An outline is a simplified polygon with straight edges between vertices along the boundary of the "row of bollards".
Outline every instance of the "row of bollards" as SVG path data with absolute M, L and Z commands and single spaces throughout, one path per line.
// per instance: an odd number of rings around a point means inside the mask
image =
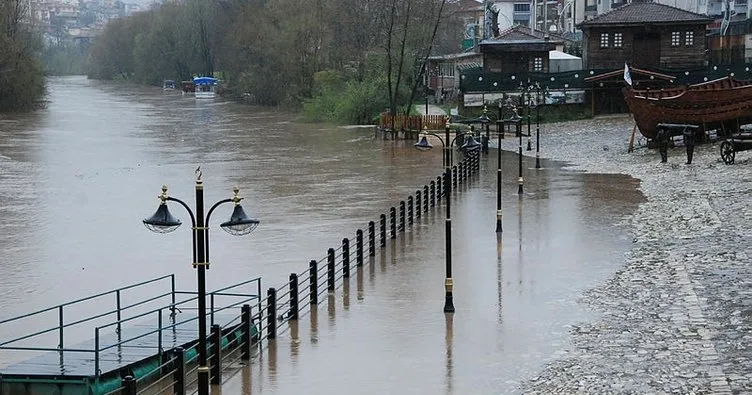
M 453 168 L 454 178 L 439 176 L 421 189 L 416 190 L 414 199 L 412 195 L 399 203 L 399 216 L 397 207 L 390 207 L 388 219 L 386 214 L 380 214 L 378 229 L 379 246 L 386 247 L 387 229 L 390 239 L 395 239 L 398 232 L 405 232 L 408 226 L 414 224 L 414 219 L 429 211 L 429 207 L 435 207 L 445 193 L 452 190 L 450 182 L 455 185 L 463 183 L 480 168 L 479 155 L 470 155 Z M 356 258 L 355 265 L 360 268 L 363 264 L 365 255 L 376 256 L 377 229 L 374 221 L 369 221 L 366 233 L 359 228 L 356 233 L 355 254 Z M 288 319 L 298 319 L 301 308 L 301 296 L 300 277 L 294 273 L 289 276 L 288 290 L 289 298 L 286 315 Z M 277 291 L 270 287 L 267 292 L 266 339 L 275 339 L 277 335 Z M 317 305 L 319 301 L 319 261 L 310 260 L 308 272 L 308 296 L 310 305 Z M 337 276 L 336 253 L 335 248 L 328 248 L 326 260 L 326 279 L 328 292 L 335 292 Z M 341 248 L 342 278 L 349 278 L 351 274 L 350 261 L 351 257 L 350 242 L 349 238 L 343 238 Z M 367 252 L 365 245 L 364 237 L 367 238 Z

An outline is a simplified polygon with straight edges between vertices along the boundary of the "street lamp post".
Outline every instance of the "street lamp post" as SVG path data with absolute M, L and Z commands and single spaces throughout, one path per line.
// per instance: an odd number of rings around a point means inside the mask
M 240 204 L 241 198 L 237 187 L 233 188 L 234 196 L 217 202 L 209 209 L 208 213 L 204 217 L 204 200 L 203 183 L 200 170 L 198 168 L 196 172 L 195 191 L 196 202 L 195 214 L 185 202 L 181 200 L 168 195 L 166 185 L 162 185 L 162 193 L 158 196 L 160 203 L 156 212 L 150 217 L 143 220 L 144 225 L 150 230 L 159 233 L 168 233 L 177 229 L 183 223 L 171 214 L 167 206 L 167 201 L 173 201 L 183 206 L 188 212 L 192 223 L 193 265 L 197 270 L 198 316 L 199 341 L 198 350 L 199 356 L 197 373 L 198 395 L 209 395 L 210 370 L 208 366 L 206 318 L 206 291 L 205 272 L 209 265 L 209 219 L 215 208 L 224 203 L 234 202 L 234 208 L 229 220 L 220 224 L 221 228 L 233 235 L 246 235 L 252 232 L 259 224 L 259 220 L 248 217 Z
M 535 85 L 536 95 L 536 169 L 541 169 L 540 160 L 540 107 L 545 103 L 545 99 L 548 93 L 548 88 L 541 87 L 540 83 L 536 81 Z
M 512 116 L 507 119 L 500 118 L 500 127 L 497 131 L 498 135 L 497 164 L 497 210 L 496 233 L 503 233 L 502 221 L 503 217 L 502 204 L 502 176 L 501 153 L 501 141 L 503 137 L 504 130 L 506 123 L 514 123 L 516 132 L 519 128 L 519 123 L 522 119 L 519 115 L 515 106 L 509 100 L 505 106 L 512 108 Z
M 445 301 L 443 310 L 446 314 L 455 312 L 455 308 L 453 302 L 453 291 L 451 239 L 451 213 L 450 209 L 451 205 L 451 161 L 446 161 L 445 166 L 444 175 L 446 206 L 445 231 Z M 424 135 L 419 142 L 414 145 L 418 150 L 425 151 L 434 148 L 427 140 L 426 135 L 432 135 L 439 139 L 445 152 L 447 147 L 451 149 L 458 137 L 467 134 L 471 134 L 460 149 L 466 152 L 471 152 L 480 148 L 481 144 L 476 141 L 471 133 L 466 132 L 457 134 L 451 142 L 446 145 L 445 141 L 449 141 L 449 124 L 445 126 L 445 140 L 435 133 L 424 131 Z
M 540 160 L 540 107 L 541 105 L 540 101 L 541 97 L 540 92 L 540 83 L 536 82 L 536 140 L 536 169 L 541 169 Z
M 481 138 L 482 144 L 482 149 L 484 154 L 488 154 L 488 145 L 490 138 L 490 134 L 489 127 L 490 119 L 488 116 L 488 111 L 487 106 L 488 105 L 484 104 L 483 111 L 481 117 L 479 117 L 479 121 L 481 122 L 482 126 L 485 130 L 485 136 Z
M 502 223 L 503 214 L 502 207 L 501 187 L 502 183 L 501 148 L 502 131 L 506 122 L 501 117 L 501 110 L 500 113 L 500 122 L 499 127 L 497 127 L 498 140 L 497 153 L 497 201 L 496 224 L 496 233 L 500 233 L 503 232 Z
M 522 159 L 523 155 L 522 140 L 522 130 L 521 126 L 518 122 L 516 128 L 516 132 L 519 136 L 518 169 L 519 169 L 518 176 L 518 194 L 521 195 L 523 194 L 523 182 L 524 184 L 522 169 Z M 522 96 L 520 99 L 522 100 Z
M 531 143 L 531 107 L 530 94 L 528 90 L 526 107 L 527 107 L 526 111 L 527 119 L 527 151 L 531 151 L 532 150 Z

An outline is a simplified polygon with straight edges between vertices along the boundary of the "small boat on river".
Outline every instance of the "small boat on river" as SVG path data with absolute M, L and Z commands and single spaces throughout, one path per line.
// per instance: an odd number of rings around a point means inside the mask
M 215 88 L 218 82 L 218 80 L 212 77 L 193 77 L 193 83 L 195 87 L 195 99 L 212 99 L 216 97 Z
M 662 123 L 687 124 L 699 126 L 703 132 L 708 130 L 719 129 L 719 134 L 729 135 L 740 130 L 740 126 L 752 122 L 752 81 L 741 81 L 729 76 L 719 79 L 675 88 L 653 89 L 634 89 L 628 85 L 624 91 L 625 99 L 641 134 L 649 139 L 655 139 L 658 131 L 657 124 Z
M 172 91 L 176 89 L 176 82 L 173 80 L 164 80 L 163 83 L 163 88 L 162 86 L 163 91 Z

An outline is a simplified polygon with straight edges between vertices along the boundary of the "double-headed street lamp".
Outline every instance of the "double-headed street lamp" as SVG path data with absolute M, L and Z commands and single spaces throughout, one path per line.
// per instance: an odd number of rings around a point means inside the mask
M 450 212 L 451 200 L 452 176 L 451 171 L 451 156 L 447 157 L 451 148 L 454 144 L 459 136 L 470 134 L 470 136 L 460 148 L 465 152 L 473 152 L 479 149 L 481 144 L 477 142 L 471 134 L 467 132 L 457 134 L 449 143 L 449 134 L 450 129 L 448 123 L 445 127 L 445 139 L 434 133 L 425 131 L 419 142 L 414 145 L 418 150 L 425 151 L 434 148 L 427 140 L 426 135 L 431 135 L 437 137 L 442 144 L 445 158 L 444 185 L 444 191 L 446 199 L 445 240 L 446 251 L 445 254 L 445 302 L 443 310 L 446 313 L 453 313 L 455 310 L 453 302 L 453 288 L 451 252 L 451 216 Z
M 209 395 L 210 370 L 208 366 L 206 318 L 206 295 L 205 272 L 209 265 L 209 220 L 212 213 L 218 206 L 224 203 L 234 203 L 234 208 L 229 220 L 220 224 L 221 228 L 233 235 L 242 236 L 250 233 L 259 225 L 259 220 L 247 216 L 240 203 L 243 198 L 239 196 L 239 189 L 234 187 L 234 197 L 221 200 L 212 205 L 205 217 L 204 214 L 204 200 L 203 183 L 200 170 L 197 168 L 195 185 L 196 199 L 195 214 L 186 203 L 181 200 L 168 195 L 166 185 L 162 185 L 162 193 L 158 196 L 160 203 L 156 212 L 150 217 L 143 220 L 144 225 L 150 230 L 159 233 L 168 233 L 177 229 L 183 223 L 171 214 L 167 206 L 167 201 L 173 201 L 178 203 L 186 209 L 191 219 L 192 229 L 193 259 L 193 267 L 197 268 L 198 296 L 198 316 L 199 342 L 198 346 L 199 364 L 197 372 L 198 380 L 198 395 Z

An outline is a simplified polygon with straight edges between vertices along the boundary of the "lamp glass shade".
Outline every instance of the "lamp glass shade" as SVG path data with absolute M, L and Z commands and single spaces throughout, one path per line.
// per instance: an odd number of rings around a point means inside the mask
M 481 145 L 471 134 L 460 148 L 461 150 L 466 151 L 472 151 L 481 147 Z
M 240 204 L 236 204 L 232 214 L 230 220 L 220 224 L 220 227 L 230 234 L 240 236 L 249 234 L 258 226 L 260 222 L 259 220 L 248 217 Z
M 430 150 L 434 147 L 427 141 L 426 135 L 422 136 L 419 142 L 414 145 L 418 150 L 425 151 Z
M 168 233 L 174 231 L 180 226 L 182 222 L 170 213 L 166 203 L 162 202 L 159 206 L 155 213 L 150 217 L 143 220 L 145 227 L 150 230 L 157 233 Z

